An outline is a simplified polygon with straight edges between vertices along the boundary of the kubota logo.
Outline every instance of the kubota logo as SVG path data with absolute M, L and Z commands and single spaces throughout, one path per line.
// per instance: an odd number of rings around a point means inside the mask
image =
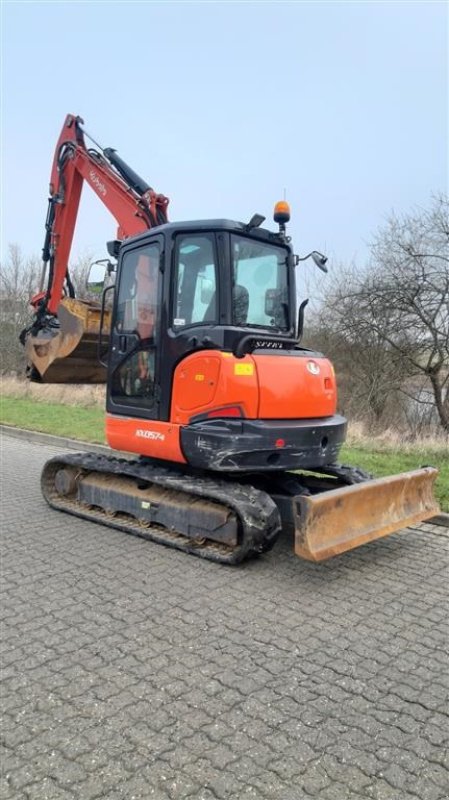
M 89 176 L 93 184 L 104 197 L 107 193 L 107 190 L 104 184 L 93 170 L 91 170 L 89 174 Z
M 144 438 L 153 440 L 164 441 L 165 439 L 165 435 L 161 433 L 154 431 L 141 429 L 137 429 L 135 435 L 139 438 Z
M 307 368 L 310 373 L 314 375 L 318 375 L 320 372 L 320 368 L 318 364 L 314 361 L 308 361 L 307 364 Z

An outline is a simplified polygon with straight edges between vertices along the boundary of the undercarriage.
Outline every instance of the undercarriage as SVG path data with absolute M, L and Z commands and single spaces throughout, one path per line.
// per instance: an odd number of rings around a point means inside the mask
M 88 453 L 81 453 L 55 457 L 45 464 L 41 480 L 44 497 L 53 508 L 223 564 L 235 564 L 271 549 L 283 530 L 294 534 L 296 555 L 319 562 L 439 513 L 431 490 L 438 471 L 429 467 L 376 481 L 359 469 L 337 465 L 316 469 L 315 474 L 284 472 L 261 475 L 219 476 L 215 473 L 190 470 L 145 459 L 129 460 Z

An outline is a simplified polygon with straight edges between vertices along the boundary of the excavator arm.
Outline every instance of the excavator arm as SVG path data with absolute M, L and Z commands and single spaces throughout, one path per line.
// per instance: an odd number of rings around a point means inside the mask
M 56 146 L 51 173 L 40 291 L 30 301 L 35 313 L 31 325 L 22 332 L 21 339 L 31 366 L 30 377 L 41 380 L 55 361 L 74 354 L 72 368 L 67 362 L 60 371 L 62 382 L 69 382 L 84 373 L 86 382 L 96 382 L 105 378 L 96 364 L 96 340 L 100 315 L 99 306 L 91 301 L 76 298 L 68 267 L 83 185 L 87 183 L 117 221 L 117 240 L 122 240 L 167 222 L 168 198 L 156 192 L 125 163 L 112 148 L 102 148 L 92 138 L 95 148 L 87 148 L 85 138 L 92 139 L 83 128 L 83 119 L 73 115 L 67 115 Z M 52 383 L 57 379 L 57 371 L 53 368 Z

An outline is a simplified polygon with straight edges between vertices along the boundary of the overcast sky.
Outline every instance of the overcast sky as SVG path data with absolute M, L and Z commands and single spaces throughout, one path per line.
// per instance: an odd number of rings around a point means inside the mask
M 227 217 L 247 221 L 256 211 L 266 215 L 272 227 L 272 205 L 286 193 L 292 209 L 291 233 L 298 253 L 320 248 L 334 261 L 367 259 L 369 237 L 392 209 L 403 212 L 428 203 L 431 193 L 447 188 L 448 37 L 446 4 L 442 2 L 177 2 L 2 2 L 2 252 L 11 243 L 19 243 L 26 255 L 39 254 L 43 243 L 49 175 L 56 141 L 67 112 L 83 116 L 87 130 L 105 146 L 112 146 L 153 187 L 171 197 L 170 220 Z M 72 256 L 87 252 L 97 257 L 105 256 L 104 241 L 115 237 L 115 222 L 86 186 Z

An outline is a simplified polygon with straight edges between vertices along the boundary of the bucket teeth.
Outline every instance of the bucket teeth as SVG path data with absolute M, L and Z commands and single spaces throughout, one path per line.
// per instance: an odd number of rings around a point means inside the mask
M 83 335 L 83 328 L 82 323 L 78 323 L 76 332 L 72 333 L 66 333 L 61 330 L 51 337 L 33 336 L 28 336 L 25 346 L 25 351 L 28 361 L 38 370 L 39 374 L 43 377 L 50 366 L 57 358 L 66 358 L 78 345 Z

